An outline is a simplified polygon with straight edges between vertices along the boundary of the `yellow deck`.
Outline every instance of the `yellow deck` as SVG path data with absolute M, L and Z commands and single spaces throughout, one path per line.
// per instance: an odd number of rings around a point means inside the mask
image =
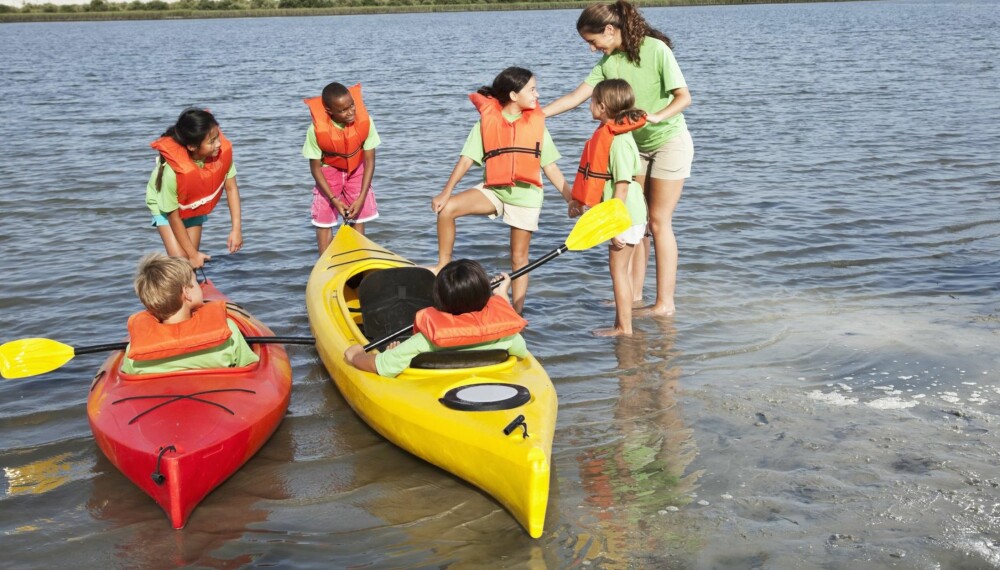
M 499 365 L 454 370 L 428 370 L 408 369 L 396 378 L 386 378 L 356 369 L 344 360 L 343 353 L 350 344 L 370 342 L 360 332 L 361 313 L 347 310 L 359 307 L 357 292 L 345 283 L 359 273 L 414 264 L 366 239 L 350 227 L 344 226 L 315 266 L 308 281 L 306 297 L 309 318 L 318 351 L 336 386 L 358 415 L 376 431 L 401 448 L 477 486 L 500 502 L 535 539 L 542 535 L 549 491 L 551 446 L 557 414 L 557 397 L 550 379 L 533 356 L 521 360 L 512 357 Z M 499 411 L 455 411 L 437 401 L 453 388 L 485 382 L 497 382 L 522 385 L 531 392 L 531 400 L 516 408 Z M 519 415 L 524 415 L 530 437 L 524 438 L 520 427 L 507 436 L 502 429 Z

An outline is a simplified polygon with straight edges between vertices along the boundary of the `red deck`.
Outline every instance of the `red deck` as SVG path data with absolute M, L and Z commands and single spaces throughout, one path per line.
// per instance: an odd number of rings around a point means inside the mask
M 138 376 L 120 374 L 123 351 L 111 355 L 99 371 L 88 399 L 88 416 L 96 441 L 109 460 L 127 477 L 156 501 L 166 512 L 174 528 L 183 528 L 193 510 L 209 493 L 237 470 L 263 446 L 281 422 L 289 402 L 291 386 L 291 367 L 284 347 L 276 344 L 260 344 L 252 346 L 261 359 L 249 367 L 218 370 L 202 370 Z M 245 336 L 270 336 L 274 333 L 242 309 L 231 306 L 228 315 L 236 321 Z M 206 300 L 228 300 L 209 282 L 202 285 Z

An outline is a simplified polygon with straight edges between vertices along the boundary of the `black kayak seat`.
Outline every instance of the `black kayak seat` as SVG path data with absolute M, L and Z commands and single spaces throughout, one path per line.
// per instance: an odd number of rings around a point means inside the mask
M 371 341 L 382 339 L 406 327 L 412 327 L 416 312 L 431 305 L 431 293 L 435 276 L 430 270 L 420 267 L 398 267 L 373 271 L 366 274 L 358 287 L 358 294 L 365 336 Z M 405 334 L 395 340 L 404 340 L 413 335 Z M 385 347 L 377 345 L 378 350 Z
M 410 367 L 420 369 L 455 369 L 480 367 L 503 363 L 510 357 L 506 349 L 484 349 L 482 350 L 448 350 L 422 353 L 416 356 L 411 362 Z

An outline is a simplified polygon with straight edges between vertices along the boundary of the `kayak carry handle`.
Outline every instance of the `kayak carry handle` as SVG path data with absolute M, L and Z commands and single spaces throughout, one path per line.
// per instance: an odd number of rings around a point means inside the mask
M 528 438 L 529 436 L 526 423 L 524 415 L 519 415 L 513 420 L 503 429 L 503 433 L 508 436 L 515 430 L 519 427 L 523 427 L 523 438 Z
M 165 482 L 166 478 L 160 471 L 162 458 L 165 453 L 169 451 L 176 452 L 176 448 L 172 445 L 160 448 L 155 471 L 150 475 L 155 484 L 159 486 Z

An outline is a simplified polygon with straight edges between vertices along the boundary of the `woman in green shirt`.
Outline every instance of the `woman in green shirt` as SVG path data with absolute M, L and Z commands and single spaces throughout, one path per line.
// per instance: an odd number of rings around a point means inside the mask
M 684 181 L 690 174 L 693 146 L 682 112 L 690 105 L 691 99 L 686 83 L 671 50 L 672 44 L 668 37 L 651 26 L 628 0 L 619 0 L 613 4 L 596 4 L 584 9 L 577 22 L 577 31 L 593 50 L 605 54 L 584 81 L 572 92 L 542 108 L 548 118 L 576 107 L 591 97 L 595 85 L 605 79 L 625 79 L 632 87 L 636 96 L 636 106 L 647 112 L 647 125 L 633 132 L 642 160 L 642 174 L 635 179 L 643 187 L 649 211 L 649 230 L 655 243 L 657 284 L 655 303 L 635 314 L 672 315 L 675 310 L 674 297 L 678 256 L 676 239 L 672 229 L 672 216 L 681 195 Z M 635 301 L 640 301 L 650 246 L 648 236 L 640 247 L 635 248 L 631 274 Z

